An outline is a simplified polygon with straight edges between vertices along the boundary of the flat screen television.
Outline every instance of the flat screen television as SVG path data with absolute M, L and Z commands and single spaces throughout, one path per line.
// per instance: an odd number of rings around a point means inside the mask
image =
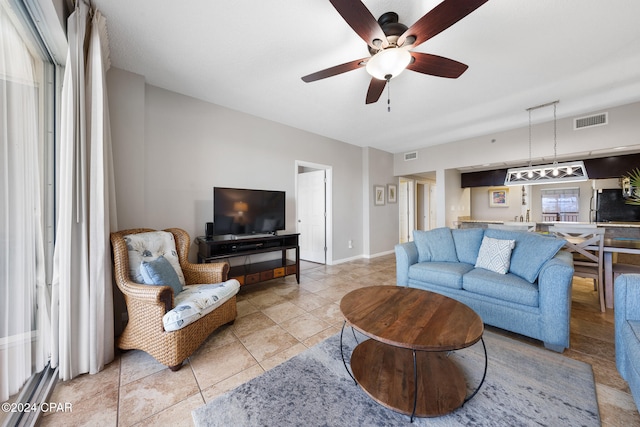
M 214 216 L 214 236 L 231 235 L 274 234 L 278 231 L 285 230 L 285 212 L 286 196 L 284 191 L 276 191 L 232 188 L 214 187 L 213 192 Z

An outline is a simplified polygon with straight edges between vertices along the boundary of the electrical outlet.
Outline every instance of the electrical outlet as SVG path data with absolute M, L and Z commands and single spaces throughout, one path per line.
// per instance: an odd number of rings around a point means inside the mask
M 348 240 L 348 248 L 351 249 L 353 248 L 353 244 L 352 240 Z

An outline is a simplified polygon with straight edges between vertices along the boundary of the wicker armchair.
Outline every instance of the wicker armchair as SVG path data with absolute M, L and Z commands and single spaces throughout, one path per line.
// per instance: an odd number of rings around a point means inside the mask
M 212 332 L 222 325 L 233 322 L 237 316 L 236 300 L 235 296 L 205 316 L 177 331 L 168 332 L 164 330 L 162 318 L 165 313 L 174 307 L 174 294 L 171 286 L 152 286 L 136 283 L 130 278 L 128 249 L 124 237 L 125 235 L 157 231 L 152 229 L 131 229 L 111 233 L 114 263 L 114 274 L 117 285 L 124 296 L 128 312 L 128 322 L 117 343 L 118 347 L 123 350 L 140 349 L 154 357 L 157 361 L 175 371 L 180 369 L 184 360 L 192 354 Z M 195 284 L 218 283 L 226 280 L 229 268 L 228 263 L 192 264 L 187 259 L 190 242 L 189 234 L 182 229 L 173 228 L 164 230 L 172 233 L 175 239 L 179 262 L 184 276 L 186 285 Z

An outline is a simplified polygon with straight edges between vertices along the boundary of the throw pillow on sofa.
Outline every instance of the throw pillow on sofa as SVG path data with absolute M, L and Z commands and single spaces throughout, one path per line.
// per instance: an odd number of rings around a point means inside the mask
M 566 240 L 530 232 L 524 232 L 495 229 L 486 229 L 485 236 L 498 239 L 507 240 L 515 240 L 516 244 L 512 253 L 509 271 L 523 278 L 531 283 L 535 282 L 544 263 L 555 256 L 558 251 L 564 246 Z
M 459 262 L 457 256 L 455 243 L 450 228 L 446 227 L 442 227 L 427 231 L 414 230 L 414 240 L 418 253 L 418 258 L 419 262 Z
M 506 274 L 509 270 L 511 259 L 511 255 L 516 243 L 515 240 L 500 240 L 484 236 L 479 251 L 477 261 L 475 265 L 476 268 L 481 268 L 501 274 Z

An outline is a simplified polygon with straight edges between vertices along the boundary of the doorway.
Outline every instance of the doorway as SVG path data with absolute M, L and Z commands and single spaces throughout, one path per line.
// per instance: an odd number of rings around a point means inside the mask
M 435 209 L 436 205 L 435 190 L 436 189 L 435 184 L 425 181 L 418 181 L 416 184 L 416 228 L 419 230 L 429 230 L 436 227 L 436 216 Z
M 330 232 L 331 228 L 331 167 L 324 165 L 296 161 L 296 227 L 299 234 L 300 258 L 303 260 L 326 265 L 331 258 Z
M 436 228 L 436 187 L 435 182 L 428 180 L 418 180 L 401 177 L 399 183 L 398 193 L 399 213 L 399 242 L 404 243 L 413 240 L 413 233 L 414 229 L 421 230 L 428 230 Z
M 400 177 L 398 192 L 399 216 L 399 243 L 405 243 L 412 240 L 416 222 L 415 197 L 415 180 Z

